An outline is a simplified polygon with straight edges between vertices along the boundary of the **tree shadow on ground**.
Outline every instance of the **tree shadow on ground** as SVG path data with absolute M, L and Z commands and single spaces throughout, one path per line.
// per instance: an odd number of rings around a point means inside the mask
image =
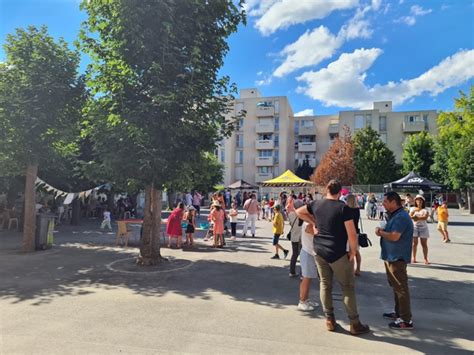
M 23 255 L 8 249 L 2 251 L 0 262 L 0 299 L 14 303 L 29 302 L 36 307 L 53 302 L 57 298 L 71 296 L 77 297 L 107 290 L 125 288 L 138 295 L 159 298 L 171 293 L 182 295 L 190 299 L 212 300 L 216 292 L 225 295 L 238 302 L 248 302 L 276 309 L 295 307 L 298 297 L 298 282 L 288 278 L 286 268 L 272 265 L 255 266 L 243 263 L 212 259 L 191 261 L 176 270 L 161 272 L 160 266 L 150 269 L 133 265 L 133 257 L 137 255 L 134 248 L 125 249 L 115 248 L 109 245 L 94 245 L 58 238 L 61 242 L 52 250 Z M 472 295 L 472 284 L 463 281 L 430 279 L 410 276 L 410 287 L 414 317 L 417 330 L 407 335 L 388 330 L 386 323 L 378 316 L 392 303 L 392 295 L 387 283 L 385 274 L 378 272 L 364 272 L 362 277 L 357 279 L 357 296 L 362 319 L 370 323 L 373 332 L 363 337 L 368 340 L 394 344 L 426 353 L 464 353 L 455 339 L 472 341 L 471 329 L 473 325 L 474 305 L 470 300 Z M 336 313 L 340 320 L 345 318 L 340 289 L 335 285 L 334 294 Z M 118 263 L 130 261 L 127 270 L 134 269 L 138 272 L 121 272 Z M 185 259 L 186 253 L 169 262 L 171 266 Z M 323 318 L 320 310 L 305 315 L 314 318 Z M 340 334 L 348 334 L 341 327 Z M 115 268 L 106 267 L 114 263 Z

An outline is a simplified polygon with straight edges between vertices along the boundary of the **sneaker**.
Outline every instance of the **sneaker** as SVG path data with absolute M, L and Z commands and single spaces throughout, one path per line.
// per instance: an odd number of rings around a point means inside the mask
M 314 309 L 315 308 L 308 303 L 309 302 L 304 302 L 300 301 L 297 308 L 302 311 L 313 311 Z
M 390 323 L 389 326 L 391 329 L 406 330 L 413 330 L 414 328 L 413 323 L 411 320 L 408 322 L 403 321 L 401 318 L 399 318 L 393 322 Z
M 398 314 L 397 316 L 396 312 L 389 312 L 387 313 L 383 313 L 383 318 L 385 319 L 394 320 L 398 319 Z
M 307 301 L 308 304 L 314 307 L 318 307 L 319 305 L 319 303 L 314 301 Z
M 298 277 L 297 276 L 297 274 L 295 273 L 289 273 L 289 277 L 292 278 Z
M 289 253 L 289 251 L 288 250 L 284 250 L 284 258 L 286 259 Z
M 275 255 L 270 258 L 272 259 L 280 259 L 279 255 L 277 254 L 275 254 Z
M 358 323 L 352 324 L 351 323 L 350 330 L 351 335 L 355 335 L 355 336 L 367 333 L 370 331 L 370 327 L 367 325 L 362 324 L 361 322 L 356 322 Z

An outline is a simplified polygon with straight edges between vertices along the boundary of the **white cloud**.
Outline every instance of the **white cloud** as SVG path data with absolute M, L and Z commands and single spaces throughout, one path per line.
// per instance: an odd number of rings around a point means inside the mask
M 316 19 L 322 19 L 326 17 L 334 11 L 355 8 L 358 4 L 360 0 L 301 0 L 297 1 L 293 0 L 263 0 L 259 1 L 251 0 L 246 7 L 249 15 L 259 17 L 256 22 L 255 27 L 264 35 L 269 35 L 279 29 L 283 29 L 293 25 Z
M 320 101 L 327 106 L 332 105 L 342 107 L 365 108 L 371 107 L 373 101 L 392 100 L 395 106 L 425 93 L 435 96 L 452 87 L 458 86 L 474 77 L 474 50 L 461 50 L 451 56 L 444 59 L 438 64 L 416 78 L 383 84 L 379 84 L 369 87 L 364 82 L 367 75 L 367 71 L 378 57 L 382 54 L 382 50 L 375 48 L 370 49 L 358 49 L 351 53 L 344 53 L 338 59 L 319 71 L 308 71 L 296 79 L 306 84 L 306 87 L 298 87 L 298 92 L 302 92 L 314 99 Z
M 307 31 L 294 42 L 286 46 L 279 54 L 286 57 L 283 63 L 274 71 L 273 75 L 277 77 L 282 77 L 300 68 L 307 66 L 315 65 L 326 59 L 331 57 L 334 53 L 342 44 L 342 39 L 334 35 L 324 26 L 320 26 L 312 31 L 311 32 Z
M 270 76 L 265 78 L 264 78 L 261 80 L 257 80 L 255 81 L 255 85 L 260 86 L 265 86 L 271 84 L 272 80 L 272 77 Z
M 314 110 L 312 109 L 307 109 L 303 110 L 294 114 L 295 117 L 308 116 L 314 116 Z
M 396 23 L 404 23 L 410 26 L 413 26 L 416 22 L 416 18 L 422 16 L 426 15 L 432 12 L 432 10 L 430 9 L 423 9 L 421 6 L 417 5 L 413 5 L 410 9 L 410 15 L 401 17 L 395 20 Z
M 258 75 L 256 76 L 260 76 L 263 75 L 263 71 L 260 71 L 256 73 Z
M 283 63 L 272 74 L 276 77 L 282 77 L 300 68 L 317 65 L 326 59 L 331 58 L 340 47 L 347 41 L 357 38 L 370 38 L 373 32 L 370 26 L 370 22 L 366 18 L 366 14 L 370 11 L 375 11 L 379 9 L 381 3 L 377 0 L 373 0 L 371 4 L 367 6 L 358 8 L 354 16 L 342 27 L 337 35 L 331 33 L 328 28 L 324 26 L 320 26 L 311 31 L 308 30 L 294 42 L 286 46 L 278 55 L 284 57 Z

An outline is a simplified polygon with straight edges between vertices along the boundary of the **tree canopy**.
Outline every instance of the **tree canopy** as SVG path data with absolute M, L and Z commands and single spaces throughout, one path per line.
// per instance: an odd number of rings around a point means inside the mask
M 380 135 L 370 127 L 358 130 L 354 136 L 353 142 L 354 144 L 354 163 L 356 171 L 356 184 L 382 184 L 391 181 L 397 177 L 399 169 L 395 161 L 394 153 L 389 149 L 385 143 L 380 140 Z
M 348 127 L 345 125 L 343 138 L 337 137 L 327 152 L 323 156 L 312 177 L 314 183 L 320 186 L 324 186 L 332 179 L 337 179 L 344 185 L 352 185 L 355 180 L 355 168 L 353 160 L 354 154 L 354 146 L 351 137 L 351 133 Z
M 434 141 L 431 135 L 427 131 L 423 131 L 418 134 L 409 135 L 406 139 L 403 145 L 403 151 L 402 160 L 403 164 L 402 173 L 407 174 L 411 171 L 413 171 L 424 177 L 431 179 L 432 175 L 431 168 L 434 162 Z
M 161 189 L 183 177 L 183 168 L 199 160 L 204 152 L 213 151 L 217 142 L 234 129 L 235 119 L 226 120 L 226 115 L 231 111 L 232 93 L 236 91 L 229 78 L 218 74 L 229 47 L 226 40 L 246 18 L 240 2 L 237 6 L 232 0 L 201 1 L 197 0 L 165 0 L 161 1 L 141 0 L 111 2 L 84 1 L 81 6 L 88 14 L 81 35 L 81 48 L 93 58 L 93 63 L 89 66 L 88 83 L 96 97 L 90 104 L 84 132 L 91 140 L 96 157 L 101 160 L 105 169 L 114 180 L 126 175 L 146 188 L 143 242 L 140 259 L 143 264 L 155 263 L 159 258 L 159 245 L 156 241 L 160 235 L 161 209 Z
M 441 182 L 449 186 L 454 189 L 473 189 L 474 181 L 474 87 L 471 86 L 469 96 L 462 92 L 459 98 L 455 99 L 455 110 L 451 112 L 441 112 L 437 120 L 439 131 L 435 146 L 435 158 L 434 171 Z

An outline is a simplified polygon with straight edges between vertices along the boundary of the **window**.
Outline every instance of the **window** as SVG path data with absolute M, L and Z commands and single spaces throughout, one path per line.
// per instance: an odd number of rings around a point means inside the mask
M 276 149 L 274 151 L 274 164 L 278 164 L 279 162 L 279 151 L 280 150 Z
M 226 149 L 222 148 L 220 150 L 220 159 L 221 163 L 224 163 L 225 161 L 225 150 Z
M 387 129 L 387 117 L 385 116 L 380 116 L 379 119 L 379 131 L 386 131 Z
M 279 135 L 277 134 L 275 134 L 274 140 L 274 144 L 275 148 L 278 147 L 279 147 Z
M 387 142 L 387 133 L 380 133 L 380 140 L 384 143 L 386 144 Z
M 423 121 L 425 126 L 425 130 L 428 130 L 428 114 L 423 114 Z
M 237 130 L 241 131 L 243 128 L 244 121 L 243 118 L 239 118 L 238 121 Z
M 372 116 L 371 114 L 367 114 L 366 117 L 366 127 L 371 127 L 372 125 Z
M 365 126 L 365 119 L 364 115 L 355 115 L 355 121 L 354 128 L 357 129 L 363 129 Z
M 243 164 L 243 152 L 242 150 L 238 150 L 236 151 L 235 162 L 237 164 Z
M 314 127 L 314 120 L 302 120 L 301 122 L 301 126 L 304 127 L 310 128 Z
M 272 173 L 272 167 L 263 166 L 261 167 L 257 167 L 257 169 L 258 173 L 263 174 Z
M 259 133 L 258 136 L 258 140 L 272 140 L 272 134 L 270 133 Z
M 279 117 L 277 116 L 275 117 L 274 118 L 274 126 L 275 130 L 277 130 L 278 132 L 279 128 Z
M 295 136 L 298 135 L 299 129 L 299 122 L 300 121 L 296 120 L 294 122 L 294 128 Z
M 409 115 L 405 116 L 405 122 L 408 123 L 415 123 L 420 121 L 420 116 L 418 115 Z
M 273 151 L 271 150 L 259 150 L 258 153 L 259 157 L 271 157 L 273 153 Z
M 274 104 L 275 114 L 279 114 L 279 100 L 275 100 Z
M 243 135 L 241 134 L 237 134 L 236 137 L 236 147 L 239 148 L 243 148 Z
M 257 107 L 273 107 L 273 102 L 271 101 L 261 101 L 256 104 Z
M 301 143 L 315 142 L 315 136 L 300 136 L 299 141 Z

